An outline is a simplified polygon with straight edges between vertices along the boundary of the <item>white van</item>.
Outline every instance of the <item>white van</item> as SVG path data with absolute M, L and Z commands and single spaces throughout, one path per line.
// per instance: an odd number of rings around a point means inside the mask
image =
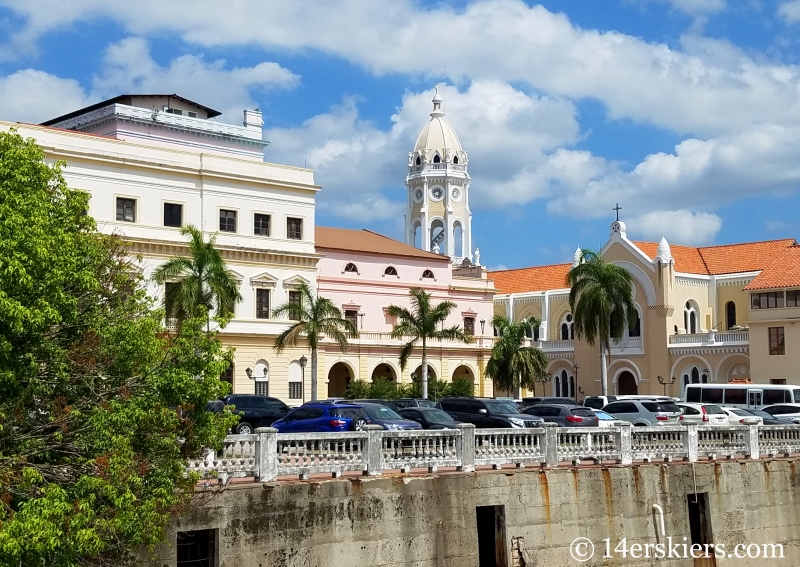
M 706 403 L 746 409 L 760 409 L 766 406 L 783 403 L 800 403 L 800 386 L 767 384 L 712 384 L 690 384 L 685 387 L 685 401 L 693 403 Z

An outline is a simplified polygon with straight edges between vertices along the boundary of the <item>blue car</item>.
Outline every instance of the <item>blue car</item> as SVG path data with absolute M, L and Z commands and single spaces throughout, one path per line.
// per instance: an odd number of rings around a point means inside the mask
M 364 409 L 357 405 L 310 403 L 297 408 L 271 425 L 281 433 L 331 432 L 352 431 L 361 431 L 369 423 L 370 419 Z
M 386 430 L 421 430 L 422 426 L 418 422 L 404 418 L 395 411 L 381 404 L 367 403 L 360 403 L 359 405 L 366 413 L 369 416 L 371 425 L 379 425 Z

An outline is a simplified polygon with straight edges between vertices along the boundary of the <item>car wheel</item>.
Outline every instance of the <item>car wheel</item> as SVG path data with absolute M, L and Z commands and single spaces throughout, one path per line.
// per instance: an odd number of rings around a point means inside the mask
M 253 433 L 253 429 L 252 425 L 246 422 L 241 422 L 236 427 L 236 433 L 242 435 L 248 435 Z
M 360 418 L 356 419 L 351 422 L 351 429 L 354 431 L 363 431 L 365 428 L 367 424 L 365 420 Z

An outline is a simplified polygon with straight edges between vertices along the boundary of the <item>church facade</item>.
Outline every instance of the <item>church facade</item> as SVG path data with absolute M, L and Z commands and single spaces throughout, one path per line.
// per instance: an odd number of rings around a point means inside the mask
M 608 240 L 600 251 L 605 259 L 627 270 L 632 275 L 638 323 L 625 331 L 622 339 L 612 345 L 608 366 L 608 394 L 662 394 L 680 396 L 688 383 L 724 383 L 739 379 L 768 384 L 800 384 L 796 355 L 792 356 L 791 344 L 800 345 L 792 316 L 800 318 L 800 305 L 793 287 L 800 287 L 800 272 L 784 269 L 797 259 L 798 244 L 792 239 L 703 247 L 672 246 L 663 238 L 659 243 L 630 241 L 624 221 L 613 222 Z M 527 341 L 542 348 L 550 359 L 550 380 L 544 387 L 546 394 L 581 398 L 601 393 L 599 348 L 576 338 L 568 300 L 567 273 L 581 259 L 578 249 L 571 263 L 489 272 L 499 292 L 495 299 L 495 311 L 517 321 L 532 316 L 542 321 L 537 334 Z M 525 392 L 510 392 L 517 397 Z

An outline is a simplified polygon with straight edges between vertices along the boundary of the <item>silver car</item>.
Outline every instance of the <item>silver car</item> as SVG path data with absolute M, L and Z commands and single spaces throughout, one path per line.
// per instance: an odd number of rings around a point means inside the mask
M 661 397 L 663 398 L 619 400 L 611 403 L 604 407 L 603 411 L 613 416 L 617 419 L 631 423 L 635 426 L 678 425 L 682 414 L 681 410 L 672 399 Z

